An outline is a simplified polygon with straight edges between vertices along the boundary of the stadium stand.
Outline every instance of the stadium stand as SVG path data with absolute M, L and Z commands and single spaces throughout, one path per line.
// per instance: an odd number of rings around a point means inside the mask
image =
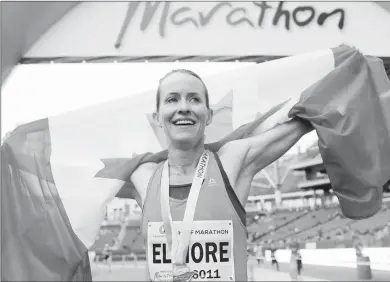
M 104 246 L 107 244 L 111 245 L 115 239 L 118 235 L 120 230 L 120 225 L 110 224 L 111 225 L 102 226 L 99 232 L 99 234 L 96 240 L 94 245 L 90 249 L 94 251 L 97 252 L 103 250 Z

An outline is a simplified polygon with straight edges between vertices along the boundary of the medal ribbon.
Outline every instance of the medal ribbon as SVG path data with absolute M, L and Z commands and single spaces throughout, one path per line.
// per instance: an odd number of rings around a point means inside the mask
M 168 248 L 171 253 L 172 263 L 175 264 L 181 265 L 185 264 L 185 259 L 187 254 L 195 211 L 197 202 L 207 169 L 210 156 L 209 155 L 208 151 L 204 151 L 199 160 L 188 198 L 183 220 L 180 224 L 177 232 L 172 232 L 173 223 L 170 209 L 169 198 L 169 166 L 167 160 L 164 164 L 161 181 L 161 208 Z

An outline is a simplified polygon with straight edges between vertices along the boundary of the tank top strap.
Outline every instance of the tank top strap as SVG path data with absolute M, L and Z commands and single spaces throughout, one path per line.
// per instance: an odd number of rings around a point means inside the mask
M 160 185 L 156 185 L 157 182 L 160 182 L 162 171 L 163 166 L 164 162 L 159 162 L 161 163 L 158 163 L 151 177 L 150 176 L 149 182 L 147 186 L 147 190 L 145 196 L 144 202 L 142 208 L 142 210 L 144 210 L 150 198 L 150 195 L 154 195 L 158 194 Z
M 236 193 L 235 192 L 231 185 L 228 177 L 225 171 L 218 155 L 215 151 L 213 154 L 221 174 L 225 185 L 226 191 L 232 204 L 238 215 L 244 226 L 246 226 L 246 213 L 245 209 L 239 200 Z

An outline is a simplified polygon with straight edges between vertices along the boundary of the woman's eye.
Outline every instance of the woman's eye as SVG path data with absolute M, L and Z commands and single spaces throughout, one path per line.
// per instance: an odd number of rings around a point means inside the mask
M 165 101 L 168 103 L 177 102 L 177 99 L 175 98 L 169 98 Z
M 196 97 L 194 97 L 190 99 L 190 101 L 195 102 L 200 102 L 200 99 Z

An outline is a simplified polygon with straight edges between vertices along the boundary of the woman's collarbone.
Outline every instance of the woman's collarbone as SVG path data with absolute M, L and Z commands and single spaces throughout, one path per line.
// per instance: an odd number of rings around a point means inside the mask
M 174 172 L 170 173 L 170 185 L 186 185 L 192 183 L 194 177 L 195 171 L 191 172 L 193 173 L 185 172 L 187 173 Z

